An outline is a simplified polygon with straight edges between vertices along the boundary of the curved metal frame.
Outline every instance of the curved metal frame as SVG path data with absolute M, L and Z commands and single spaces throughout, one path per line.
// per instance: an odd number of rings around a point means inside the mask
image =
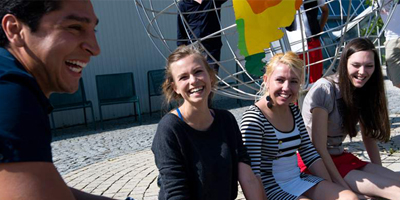
M 248 100 L 253 100 L 258 97 L 256 94 L 261 86 L 245 69 L 241 62 L 241 60 L 236 54 L 229 42 L 227 36 L 236 33 L 236 24 L 223 28 L 220 20 L 221 30 L 202 38 L 189 38 L 184 41 L 188 41 L 195 45 L 202 45 L 200 41 L 213 37 L 218 34 L 221 34 L 221 39 L 227 46 L 232 55 L 230 59 L 218 61 L 205 49 L 205 53 L 211 57 L 228 76 L 222 78 L 218 76 L 217 77 L 221 86 L 213 92 L 233 98 Z M 171 4 L 169 4 L 163 10 L 155 10 L 152 0 L 148 0 L 148 6 L 144 5 L 144 0 L 134 0 L 137 12 L 140 20 L 150 40 L 160 54 L 166 59 L 167 56 L 163 54 L 161 47 L 165 48 L 168 54 L 172 52 L 174 48 L 171 48 L 166 41 L 179 41 L 174 38 L 166 38 L 163 33 L 159 25 L 158 19 L 163 15 L 179 15 L 213 11 L 217 12 L 218 9 L 225 9 L 232 8 L 232 5 L 228 5 L 217 8 L 214 1 L 214 9 L 194 12 L 181 12 L 178 8 L 178 0 L 171 0 Z M 352 19 L 356 18 L 357 12 L 365 2 L 367 0 L 362 0 L 356 8 L 352 5 L 352 0 L 349 0 L 349 5 L 346 12 L 341 0 L 327 0 L 326 3 L 331 8 L 330 2 L 339 1 L 340 9 L 340 18 L 341 24 L 333 28 L 328 28 L 317 35 L 328 34 L 340 30 L 340 41 L 332 44 L 320 47 L 320 49 L 328 47 L 333 45 L 336 46 L 335 53 L 332 57 L 329 57 L 315 63 L 306 63 L 304 60 L 304 67 L 306 75 L 306 84 L 309 80 L 308 74 L 310 65 L 326 61 L 332 62 L 324 76 L 328 74 L 334 67 L 344 43 L 347 42 L 344 37 L 348 30 L 349 23 Z M 366 37 L 370 37 L 374 29 L 377 28 L 378 13 L 382 7 L 375 3 L 371 12 L 364 16 L 356 19 L 352 22 L 358 23 L 367 18 L 368 24 L 372 24 L 371 29 L 367 29 L 366 33 Z M 230 73 L 222 64 L 234 60 L 240 70 L 234 73 Z M 278 52 L 286 51 L 281 40 L 280 46 L 276 47 L 272 46 L 264 51 L 269 54 L 273 55 Z M 319 6 L 297 12 L 301 24 L 300 29 L 303 33 L 304 25 L 301 19 L 303 13 L 311 9 L 319 9 Z M 188 25 L 187 21 L 182 16 L 181 18 L 187 32 L 194 32 Z M 378 29 L 377 38 L 373 41 L 376 42 L 382 34 L 388 24 L 386 22 L 381 30 Z M 309 50 L 305 47 L 303 42 L 303 57 L 309 57 Z M 389 22 L 397 5 L 396 3 L 391 10 L 387 21 Z M 239 78 L 239 75 L 247 76 L 250 81 L 244 81 Z M 302 41 L 296 41 L 291 43 L 291 45 L 300 42 L 304 41 L 310 37 L 306 38 L 302 34 Z M 239 86 L 245 87 L 246 89 L 250 89 L 253 93 L 242 90 Z M 235 84 L 230 84 L 227 80 L 234 80 Z M 306 89 L 309 85 L 305 84 L 302 89 Z M 344 19 L 344 14 L 347 14 L 347 19 Z M 169 9 L 176 9 L 172 13 Z

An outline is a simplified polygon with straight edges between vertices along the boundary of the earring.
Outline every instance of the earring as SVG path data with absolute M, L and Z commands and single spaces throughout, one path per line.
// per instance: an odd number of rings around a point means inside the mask
M 267 103 L 267 107 L 270 109 L 273 107 L 272 100 L 270 96 L 269 95 L 266 97 Z

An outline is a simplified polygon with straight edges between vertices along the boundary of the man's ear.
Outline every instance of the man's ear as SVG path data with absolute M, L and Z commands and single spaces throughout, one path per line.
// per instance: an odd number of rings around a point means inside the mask
M 10 45 L 13 45 L 19 47 L 23 46 L 25 44 L 23 30 L 23 26 L 22 22 L 13 15 L 11 14 L 6 14 L 3 18 L 1 22 L 1 25 L 9 41 Z

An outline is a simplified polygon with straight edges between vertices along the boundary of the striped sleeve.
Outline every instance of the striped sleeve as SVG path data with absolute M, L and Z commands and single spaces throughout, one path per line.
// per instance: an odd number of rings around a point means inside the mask
M 241 134 L 242 134 L 243 143 L 246 148 L 250 158 L 251 162 L 251 166 L 253 171 L 256 175 L 260 175 L 261 159 L 262 152 L 263 134 L 264 130 L 263 121 L 258 112 L 251 108 L 244 112 L 240 125 Z
M 304 163 L 307 167 L 308 168 L 316 161 L 321 158 L 320 157 L 312 143 L 310 139 L 304 124 L 300 111 L 297 106 L 291 104 L 291 108 L 293 112 L 295 118 L 295 122 L 299 130 L 301 137 L 301 142 L 300 146 L 298 150 L 301 157 Z

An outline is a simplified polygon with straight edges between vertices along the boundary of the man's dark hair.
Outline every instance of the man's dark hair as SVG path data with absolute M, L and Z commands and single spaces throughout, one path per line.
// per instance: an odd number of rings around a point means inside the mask
M 6 14 L 12 14 L 24 23 L 30 28 L 32 32 L 36 31 L 39 25 L 41 18 L 46 14 L 53 11 L 60 9 L 61 7 L 62 0 L 0 0 L 0 23 Z M 0 26 L 0 47 L 4 47 L 8 46 L 9 42 L 1 25 Z

